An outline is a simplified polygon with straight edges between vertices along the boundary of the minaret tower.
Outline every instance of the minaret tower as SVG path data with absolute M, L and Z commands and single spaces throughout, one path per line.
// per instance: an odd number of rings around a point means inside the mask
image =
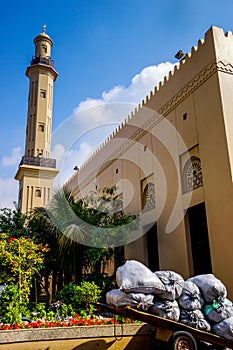
M 52 118 L 53 84 L 58 75 L 54 68 L 54 63 L 51 59 L 51 48 L 53 44 L 52 40 L 45 32 L 46 26 L 44 25 L 41 33 L 34 38 L 35 50 L 35 56 L 32 58 L 31 65 L 27 67 L 26 74 L 30 81 L 29 86 L 28 111 L 27 118 L 25 153 L 22 159 L 15 177 L 19 182 L 19 190 L 18 203 L 19 207 L 23 213 L 29 212 L 36 207 L 45 207 L 51 198 L 53 191 L 53 181 L 58 172 L 56 168 L 56 160 L 50 158 Z

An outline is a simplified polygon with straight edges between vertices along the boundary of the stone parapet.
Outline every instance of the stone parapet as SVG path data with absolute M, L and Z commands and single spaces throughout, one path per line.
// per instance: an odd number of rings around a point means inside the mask
M 146 324 L 141 325 L 125 325 L 89 326 L 67 327 L 55 328 L 14 330 L 0 331 L 0 346 L 1 350 L 40 350 L 44 349 L 55 350 L 76 350 L 105 349 L 116 350 L 120 349 L 135 350 L 149 350 L 154 331 L 154 328 Z

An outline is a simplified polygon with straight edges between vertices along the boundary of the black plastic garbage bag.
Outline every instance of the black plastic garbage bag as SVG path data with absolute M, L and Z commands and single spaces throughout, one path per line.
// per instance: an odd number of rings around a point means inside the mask
M 141 263 L 137 261 L 133 260 L 128 260 L 125 264 L 118 268 L 116 272 L 116 281 L 119 289 L 125 292 L 140 292 L 146 294 L 152 294 L 150 293 L 157 294 L 162 292 L 166 289 L 163 284 L 160 280 L 151 270 Z
M 212 332 L 217 335 L 225 338 L 229 340 L 233 341 L 233 317 L 231 317 L 224 320 L 219 323 L 215 324 L 212 328 Z
M 211 304 L 206 304 L 204 308 L 204 314 L 207 320 L 208 319 L 210 321 L 217 323 L 218 323 L 228 318 L 233 317 L 233 306 L 232 302 L 228 299 L 227 298 L 223 301 L 218 303 L 219 302 L 214 302 Z
M 180 322 L 188 325 L 194 328 L 205 331 L 210 331 L 211 327 L 207 320 L 205 319 L 204 315 L 201 310 L 189 310 L 191 311 L 185 310 L 181 310 L 180 317 Z
M 188 281 L 191 281 L 197 285 L 201 291 L 204 299 L 206 303 L 211 303 L 214 301 L 220 302 L 226 299 L 227 293 L 226 287 L 225 287 L 223 283 L 212 274 L 202 274 L 204 275 L 199 275 L 189 278 Z
M 183 289 L 184 281 L 183 277 L 177 273 L 172 271 L 166 270 L 168 271 L 156 271 L 155 273 L 157 277 L 159 277 L 165 288 L 165 291 L 160 294 L 159 295 L 160 298 L 168 300 L 174 300 L 178 298 L 181 294 Z
M 194 283 L 190 281 L 185 281 L 184 284 L 181 296 L 177 300 L 179 305 L 184 309 L 189 310 L 196 310 L 201 309 L 204 305 L 204 300 L 201 294 L 199 287 Z
M 149 308 L 148 312 L 155 315 L 168 319 L 176 321 L 178 321 L 180 316 L 180 310 L 178 304 L 176 300 L 171 301 L 169 300 L 162 300 L 160 301 L 154 301 L 154 304 Z
M 118 289 L 115 289 L 108 292 L 107 291 L 106 298 L 106 303 L 113 306 L 119 307 L 130 306 L 134 308 L 140 309 L 144 311 L 148 311 L 146 310 L 153 305 L 154 295 L 150 294 L 136 293 L 126 293 Z

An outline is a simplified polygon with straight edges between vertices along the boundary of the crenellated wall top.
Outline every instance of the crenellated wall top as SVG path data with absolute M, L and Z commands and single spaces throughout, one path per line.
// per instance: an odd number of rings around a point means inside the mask
M 218 69 L 229 73 L 233 73 L 233 35 L 231 31 L 224 33 L 223 29 L 212 25 L 204 35 L 204 39 L 199 39 L 197 45 L 192 47 L 190 52 L 186 53 L 184 58 L 174 66 L 174 70 L 169 73 L 141 102 L 92 154 L 79 168 L 80 173 L 105 147 L 113 138 L 117 137 L 119 133 L 139 112 L 143 107 L 147 107 L 165 116 L 179 103 L 202 83 L 212 74 L 214 74 Z M 68 186 L 77 176 L 77 171 L 66 183 L 64 186 Z

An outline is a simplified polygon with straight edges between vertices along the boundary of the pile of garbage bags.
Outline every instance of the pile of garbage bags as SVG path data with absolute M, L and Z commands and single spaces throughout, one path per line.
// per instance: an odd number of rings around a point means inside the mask
M 147 267 L 138 261 L 134 260 L 128 260 L 125 264 L 118 268 L 116 274 L 116 281 L 118 288 L 110 291 L 106 294 L 106 300 L 107 304 L 118 307 L 123 307 L 128 305 L 134 308 L 168 319 L 181 322 L 194 328 L 206 331 L 210 331 L 229 340 L 233 341 L 233 304 L 227 297 L 227 292 L 226 288 L 221 281 L 212 274 L 197 275 L 186 280 L 179 274 L 173 271 L 159 271 L 153 272 Z

